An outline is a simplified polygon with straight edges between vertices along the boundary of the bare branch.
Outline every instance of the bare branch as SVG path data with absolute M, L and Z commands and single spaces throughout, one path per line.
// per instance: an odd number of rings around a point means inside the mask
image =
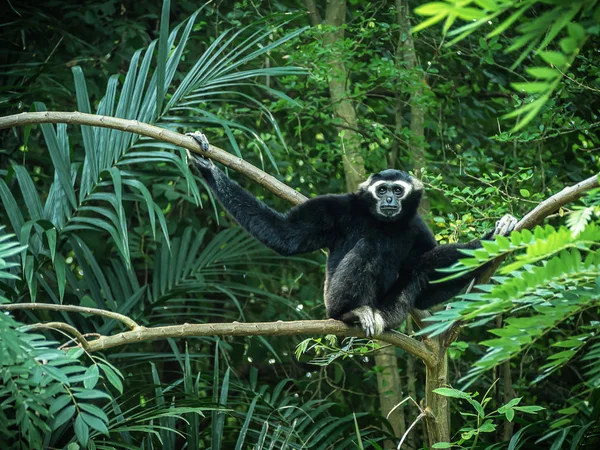
M 89 350 L 89 343 L 85 337 L 74 327 L 68 324 L 61 322 L 49 322 L 45 323 L 40 323 L 31 325 L 27 325 L 25 328 L 30 330 L 35 329 L 47 329 L 60 330 L 65 332 L 75 337 L 79 342 L 81 346 L 85 351 Z
M 160 339 L 205 336 L 276 336 L 332 334 L 345 337 L 366 337 L 361 329 L 349 326 L 343 322 L 331 319 L 326 320 L 281 321 L 273 322 L 240 323 L 236 322 L 230 323 L 190 324 L 149 328 L 141 327 L 134 330 L 100 338 L 89 342 L 89 352 L 105 350 L 114 347 L 143 341 Z M 435 358 L 422 342 L 398 332 L 388 331 L 379 336 L 378 339 L 400 348 L 422 359 L 427 364 L 435 364 Z
M 272 192 L 279 197 L 288 201 L 293 204 L 297 204 L 307 200 L 305 196 L 268 174 L 245 161 L 217 147 L 211 145 L 208 151 L 203 152 L 197 142 L 192 138 L 179 133 L 137 121 L 78 112 L 35 112 L 31 113 L 23 113 L 4 117 L 0 117 L 0 129 L 29 124 L 52 123 L 62 123 L 95 126 L 106 128 L 110 128 L 133 133 L 153 138 L 159 141 L 171 143 L 215 160 L 230 168 L 235 170 Z
M 22 310 L 26 309 L 31 310 L 48 310 L 73 312 L 103 316 L 120 321 L 132 330 L 134 330 L 140 327 L 134 320 L 124 315 L 118 313 L 95 308 L 83 307 L 72 305 L 61 305 L 41 303 L 15 303 L 13 304 L 4 304 L 0 305 L 0 311 L 7 311 Z

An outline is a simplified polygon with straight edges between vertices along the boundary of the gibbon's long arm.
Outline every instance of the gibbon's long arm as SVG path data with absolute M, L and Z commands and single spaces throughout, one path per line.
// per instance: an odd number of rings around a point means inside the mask
M 254 237 L 268 247 L 283 255 L 288 256 L 330 247 L 334 243 L 336 224 L 336 218 L 333 206 L 329 196 L 323 196 L 309 200 L 291 209 L 286 213 L 279 213 L 260 201 L 234 181 L 230 179 L 208 159 L 190 153 L 189 156 L 195 164 L 202 176 L 221 204 L 236 221 Z

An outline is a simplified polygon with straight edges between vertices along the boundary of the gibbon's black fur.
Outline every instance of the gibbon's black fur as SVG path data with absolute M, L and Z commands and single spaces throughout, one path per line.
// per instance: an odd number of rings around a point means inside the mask
M 357 192 L 339 195 L 321 195 L 294 207 L 284 214 L 270 208 L 230 179 L 208 159 L 187 152 L 218 200 L 240 225 L 259 241 L 282 255 L 293 255 L 325 248 L 329 250 L 326 272 L 324 299 L 328 317 L 349 322 L 359 322 L 368 336 L 380 334 L 383 330 L 394 328 L 404 321 L 411 308 L 424 309 L 452 298 L 476 275 L 477 271 L 453 280 L 434 284 L 429 282 L 444 277 L 436 269 L 450 266 L 463 256 L 458 249 L 474 249 L 481 246 L 479 239 L 463 244 L 437 245 L 434 236 L 417 212 L 423 193 L 423 185 L 407 173 L 396 170 L 386 170 L 370 176 L 359 188 Z M 512 216 L 505 216 L 496 225 L 496 229 L 482 237 L 486 240 L 495 234 L 508 234 L 517 222 Z M 206 151 L 209 147 L 208 142 L 202 133 L 191 134 Z

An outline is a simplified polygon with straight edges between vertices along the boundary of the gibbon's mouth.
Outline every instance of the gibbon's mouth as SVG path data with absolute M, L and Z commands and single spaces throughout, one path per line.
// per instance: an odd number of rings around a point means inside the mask
M 389 206 L 385 205 L 387 206 L 381 206 L 380 209 L 380 213 L 385 216 L 390 217 L 400 212 L 400 207 L 394 206 Z

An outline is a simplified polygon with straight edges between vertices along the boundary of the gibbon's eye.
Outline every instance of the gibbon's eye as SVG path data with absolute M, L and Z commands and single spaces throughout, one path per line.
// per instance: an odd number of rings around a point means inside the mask
M 387 191 L 388 190 L 384 187 L 382 186 L 377 189 L 378 196 L 379 195 L 384 195 Z
M 402 195 L 404 191 L 402 187 L 396 186 L 393 189 L 394 194 L 398 195 L 398 196 Z

